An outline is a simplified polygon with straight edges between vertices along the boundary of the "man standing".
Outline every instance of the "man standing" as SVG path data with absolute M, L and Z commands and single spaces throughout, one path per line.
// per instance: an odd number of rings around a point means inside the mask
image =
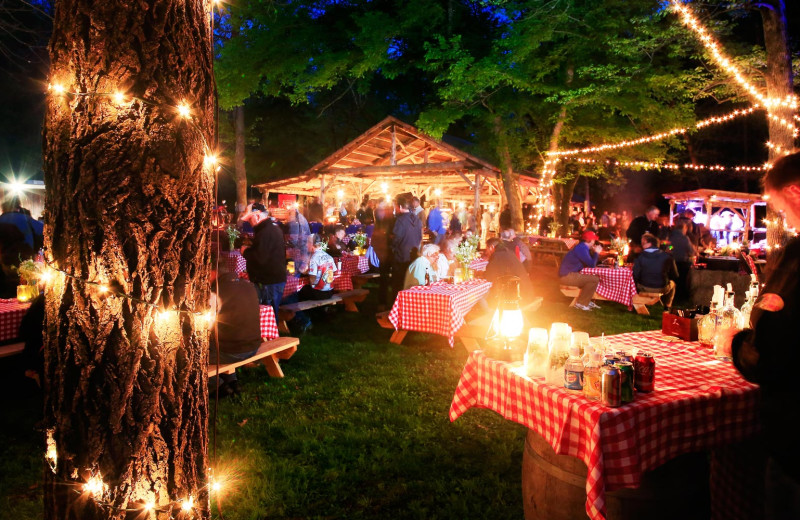
M 641 237 L 643 252 L 636 258 L 633 268 L 633 276 L 636 283 L 638 292 L 658 293 L 662 294 L 661 299 L 664 309 L 671 310 L 672 304 L 676 290 L 676 285 L 673 280 L 678 278 L 678 273 L 674 259 L 671 255 L 659 249 L 659 239 L 648 233 Z
M 276 220 L 270 217 L 263 204 L 257 203 L 252 205 L 252 213 L 247 218 L 254 226 L 254 236 L 252 246 L 246 249 L 243 254 L 247 263 L 247 270 L 249 278 L 257 287 L 261 304 L 271 305 L 277 318 L 279 307 L 286 281 L 286 253 L 283 233 Z
M 641 238 L 645 233 L 649 233 L 654 236 L 658 236 L 659 230 L 659 226 L 657 221 L 660 211 L 657 207 L 652 206 L 647 209 L 644 215 L 640 215 L 632 220 L 626 232 L 626 236 L 631 242 L 631 246 L 641 246 Z
M 594 308 L 601 308 L 591 301 L 599 283 L 599 276 L 579 273 L 584 268 L 592 268 L 596 266 L 599 254 L 602 249 L 601 245 L 594 245 L 598 235 L 591 231 L 585 231 L 581 237 L 581 242 L 574 246 L 563 258 L 559 270 L 560 284 L 565 285 L 579 287 L 580 292 L 573 307 L 583 311 L 590 311 Z
M 437 199 L 434 206 L 430 209 L 427 220 L 427 225 L 430 232 L 432 234 L 434 243 L 438 245 L 445 236 L 447 229 L 441 213 L 440 205 L 440 201 Z
M 797 384 L 797 372 L 794 360 L 800 348 L 800 337 L 797 333 L 797 325 L 800 321 L 800 238 L 795 237 L 786 243 L 782 250 L 770 259 L 771 269 L 765 286 L 752 312 L 750 327 L 737 334 L 732 340 L 733 362 L 745 378 L 760 385 L 764 444 L 769 456 L 766 469 L 766 518 L 800 518 L 800 448 L 794 426 L 800 423 L 800 388 Z M 788 226 L 800 229 L 800 152 L 778 159 L 764 177 L 765 194 L 775 209 L 783 213 Z
M 411 206 L 410 197 L 406 194 L 401 194 L 396 197 L 395 208 L 396 216 L 391 243 L 393 264 L 392 269 L 392 286 L 393 296 L 404 288 L 405 275 L 413 258 L 418 254 L 422 239 L 422 224 L 410 210 Z

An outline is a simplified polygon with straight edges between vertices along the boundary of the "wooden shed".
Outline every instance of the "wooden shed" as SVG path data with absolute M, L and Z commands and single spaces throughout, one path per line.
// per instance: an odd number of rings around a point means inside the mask
M 670 224 L 672 226 L 676 205 L 680 204 L 685 205 L 693 204 L 702 208 L 706 218 L 705 222 L 708 226 L 711 217 L 723 211 L 728 210 L 738 215 L 744 222 L 742 238 L 749 236 L 749 231 L 758 227 L 755 221 L 755 207 L 759 205 L 767 205 L 761 194 L 756 194 L 741 192 L 734 192 L 709 189 L 700 189 L 691 191 L 663 194 L 665 198 L 669 199 L 670 209 Z
M 255 185 L 265 196 L 271 192 L 319 197 L 322 203 L 333 197 L 360 200 L 366 195 L 375 198 L 390 197 L 398 193 L 409 192 L 429 200 L 436 198 L 444 201 L 473 203 L 476 213 L 481 203 L 498 203 L 501 198 L 500 170 L 492 164 L 448 144 L 426 135 L 415 127 L 389 116 L 346 145 L 298 176 Z M 533 202 L 537 196 L 538 179 L 522 175 L 519 180 L 522 202 Z

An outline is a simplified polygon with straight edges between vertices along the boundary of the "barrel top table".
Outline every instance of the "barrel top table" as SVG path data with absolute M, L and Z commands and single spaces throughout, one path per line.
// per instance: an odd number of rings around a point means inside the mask
M 605 518 L 605 491 L 639 486 L 642 474 L 680 455 L 732 444 L 754 437 L 759 432 L 757 413 L 758 387 L 744 380 L 731 364 L 718 361 L 696 342 L 672 342 L 658 330 L 607 336 L 605 345 L 620 349 L 645 349 L 655 356 L 656 364 L 655 391 L 645 394 L 637 393 L 635 402 L 616 408 L 609 408 L 559 387 L 546 384 L 543 378 L 528 378 L 522 366 L 490 359 L 481 351 L 474 351 L 468 359 L 455 392 L 450 411 L 452 422 L 472 406 L 490 409 L 540 434 L 557 453 L 577 457 L 587 465 L 585 510 L 592 520 Z M 725 505 L 735 511 L 737 496 L 731 496 Z M 720 482 L 721 487 L 736 490 L 737 482 Z M 729 475 L 721 474 L 713 477 L 724 480 Z

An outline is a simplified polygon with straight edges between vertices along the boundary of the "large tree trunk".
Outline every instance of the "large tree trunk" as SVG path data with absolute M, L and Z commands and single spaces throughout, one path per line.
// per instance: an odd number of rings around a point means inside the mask
M 788 47 L 785 9 L 784 0 L 767 0 L 760 2 L 759 10 L 762 16 L 767 60 L 766 81 L 768 97 L 784 99 L 793 94 L 793 81 L 791 63 L 791 58 Z M 794 138 L 790 129 L 771 119 L 769 119 L 769 138 L 771 142 L 785 150 L 792 150 L 794 146 Z M 786 240 L 786 233 L 782 225 L 769 225 L 767 229 L 767 244 L 772 247 L 782 245 Z M 793 110 L 783 107 L 773 107 L 773 113 L 792 122 Z M 769 203 L 767 209 L 767 219 L 772 222 L 783 222 L 780 216 Z M 784 154 L 777 152 L 775 148 L 771 148 L 769 152 L 769 161 L 773 163 Z
M 204 165 L 205 143 L 214 143 L 214 91 L 208 1 L 166 0 L 130 1 L 62 0 L 56 4 L 50 50 L 52 83 L 62 85 L 68 92 L 101 93 L 125 92 L 128 96 L 124 103 L 105 95 L 49 95 L 43 137 L 46 190 L 46 259 L 60 270 L 46 290 L 45 349 L 45 424 L 52 432 L 58 457 L 54 472 L 47 471 L 44 511 L 47 519 L 133 518 L 116 508 L 139 508 L 149 501 L 179 517 L 179 501 L 192 496 L 195 502 L 194 518 L 208 518 L 207 471 L 207 380 L 208 324 L 194 312 L 206 312 L 208 305 L 209 214 L 215 173 Z M 108 488 L 95 497 L 75 492 L 90 474 L 100 475 Z M 180 118 L 175 106 L 183 101 L 191 107 L 191 120 Z M 94 283 L 108 284 L 111 293 L 102 293 Z
M 503 189 L 506 201 L 509 206 L 512 222 L 512 226 L 516 232 L 524 232 L 524 222 L 522 214 L 522 201 L 519 184 L 519 174 L 514 171 L 513 164 L 505 133 L 499 116 L 495 116 L 494 123 L 495 128 L 498 138 L 499 153 L 501 165 L 500 166 Z
M 578 172 L 574 172 L 572 176 L 565 181 L 555 184 L 554 183 L 555 207 L 554 221 L 558 223 L 558 235 L 563 236 L 567 235 L 569 231 L 568 226 L 570 214 L 570 202 L 579 178 Z
M 236 212 L 237 216 L 244 212 L 247 205 L 247 180 L 245 162 L 245 127 L 244 106 L 241 105 L 234 108 L 235 146 L 234 165 L 236 188 Z

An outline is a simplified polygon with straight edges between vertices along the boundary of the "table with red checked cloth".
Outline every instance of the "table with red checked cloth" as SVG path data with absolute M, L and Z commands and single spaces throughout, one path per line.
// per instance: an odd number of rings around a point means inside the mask
M 475 279 L 456 284 L 450 284 L 438 282 L 427 286 L 417 286 L 399 292 L 388 318 L 392 325 L 398 330 L 426 332 L 441 335 L 447 337 L 452 348 L 454 341 L 454 335 L 465 323 L 465 317 L 475 304 L 486 295 L 491 287 L 491 282 Z
M 299 291 L 304 285 L 310 284 L 309 277 L 305 275 L 298 277 L 294 275 L 287 275 L 287 278 L 283 294 L 283 299 Z M 338 270 L 334 275 L 334 279 L 331 285 L 333 290 L 341 292 L 349 291 L 353 290 L 353 287 L 351 275 L 344 275 L 342 271 Z
M 279 333 L 273 307 L 269 305 L 260 305 L 260 325 L 261 337 L 265 340 L 271 340 L 279 337 Z
M 635 402 L 616 408 L 609 408 L 559 387 L 546 384 L 543 378 L 528 378 L 522 374 L 522 367 L 488 358 L 482 351 L 473 351 L 465 365 L 450 408 L 450 418 L 452 422 L 471 407 L 487 408 L 538 433 L 552 446 L 556 453 L 578 457 L 588 466 L 586 512 L 592 520 L 605 518 L 605 492 L 638 486 L 643 473 L 685 453 L 724 447 L 754 437 L 758 432 L 757 404 L 759 391 L 757 386 L 745 381 L 731 364 L 718 361 L 696 342 L 671 342 L 659 330 L 606 336 L 606 345 L 611 348 L 644 349 L 653 354 L 656 361 L 655 391 L 645 394 L 637 393 Z M 722 462 L 718 467 L 726 470 L 712 472 L 712 486 L 727 490 L 730 495 L 725 497 L 725 518 L 746 518 L 747 503 L 736 504 L 736 500 L 747 496 L 746 490 L 737 490 L 744 480 Z
M 224 260 L 227 264 L 229 272 L 235 273 L 240 277 L 247 277 L 247 267 L 246 260 L 239 251 L 222 251 L 220 254 L 220 260 Z
M 342 275 L 350 277 L 360 274 L 366 273 L 370 268 L 368 260 L 366 255 L 357 255 L 345 254 L 340 258 L 341 262 L 341 267 Z
M 19 328 L 23 317 L 30 305 L 28 302 L 22 303 L 13 298 L 11 299 L 0 299 L 0 342 L 16 339 L 19 335 Z
M 581 274 L 596 275 L 601 279 L 596 290 L 597 294 L 608 300 L 620 303 L 630 308 L 632 305 L 632 298 L 637 294 L 636 285 L 633 278 L 632 269 L 624 268 L 585 268 L 581 270 Z
M 485 271 L 488 264 L 488 260 L 483 258 L 477 258 L 468 264 L 468 268 L 474 271 Z

